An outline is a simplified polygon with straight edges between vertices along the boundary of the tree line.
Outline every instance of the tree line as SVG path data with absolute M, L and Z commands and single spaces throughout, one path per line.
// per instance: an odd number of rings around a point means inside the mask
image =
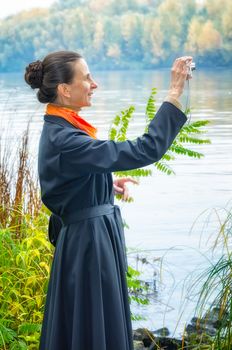
M 147 69 L 170 66 L 174 58 L 180 55 L 187 54 L 192 54 L 198 65 L 209 67 L 227 67 L 232 66 L 232 11 L 231 0 L 184 0 L 106 0 L 58 0 L 50 8 L 25 11 L 13 16 L 9 16 L 0 22 L 0 71 L 21 71 L 30 62 L 37 59 L 41 59 L 50 52 L 60 50 L 74 50 L 79 52 L 85 57 L 93 69 Z

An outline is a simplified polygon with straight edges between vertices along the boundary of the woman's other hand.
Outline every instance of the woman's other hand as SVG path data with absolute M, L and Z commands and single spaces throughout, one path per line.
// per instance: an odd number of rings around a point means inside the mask
M 114 189 L 116 194 L 120 194 L 123 195 L 123 200 L 126 201 L 129 197 L 129 191 L 127 186 L 126 183 L 129 182 L 136 184 L 138 184 L 140 183 L 136 180 L 130 177 L 122 177 L 124 178 L 115 179 L 113 182 Z

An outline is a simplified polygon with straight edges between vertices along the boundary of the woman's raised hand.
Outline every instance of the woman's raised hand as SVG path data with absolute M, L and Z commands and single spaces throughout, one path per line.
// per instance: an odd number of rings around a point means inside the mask
M 183 92 L 185 83 L 185 81 L 191 78 L 189 75 L 189 68 L 192 62 L 192 57 L 190 56 L 182 56 L 184 57 L 177 58 L 174 62 L 171 71 L 171 78 L 170 87 L 168 95 L 169 96 L 176 99 L 180 99 L 179 98 Z

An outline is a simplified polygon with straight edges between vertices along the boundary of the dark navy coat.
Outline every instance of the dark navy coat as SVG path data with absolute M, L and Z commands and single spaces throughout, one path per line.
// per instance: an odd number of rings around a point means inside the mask
M 140 168 L 158 161 L 167 150 L 187 119 L 181 111 L 169 102 L 164 102 L 149 125 L 148 132 L 132 141 L 115 142 L 110 140 L 100 140 L 91 138 L 87 133 L 74 127 L 62 117 L 45 115 L 39 146 L 38 167 L 42 201 L 53 213 L 61 217 L 63 225 L 56 244 L 49 282 L 40 341 L 40 350 L 133 350 L 132 329 L 126 279 L 127 261 L 125 254 L 125 240 L 120 208 L 114 204 L 114 194 L 112 172 Z

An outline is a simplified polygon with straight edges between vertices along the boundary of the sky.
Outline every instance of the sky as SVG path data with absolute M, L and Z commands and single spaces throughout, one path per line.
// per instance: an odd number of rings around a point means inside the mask
M 0 19 L 2 19 L 8 16 L 8 15 L 12 15 L 17 13 L 23 10 L 28 10 L 32 8 L 39 7 L 49 7 L 53 2 L 54 4 L 55 0 L 4 0 L 6 1 L 2 1 L 0 15 Z
M 32 8 L 39 7 L 48 7 L 53 3 L 57 1 L 55 0 L 7 0 L 3 1 L 3 0 L 1 1 L 4 2 L 4 6 L 2 3 L 0 14 L 0 19 L 2 19 L 8 16 L 8 15 L 12 15 L 17 13 L 23 10 L 28 10 Z M 195 0 L 199 3 L 201 3 L 205 0 Z

